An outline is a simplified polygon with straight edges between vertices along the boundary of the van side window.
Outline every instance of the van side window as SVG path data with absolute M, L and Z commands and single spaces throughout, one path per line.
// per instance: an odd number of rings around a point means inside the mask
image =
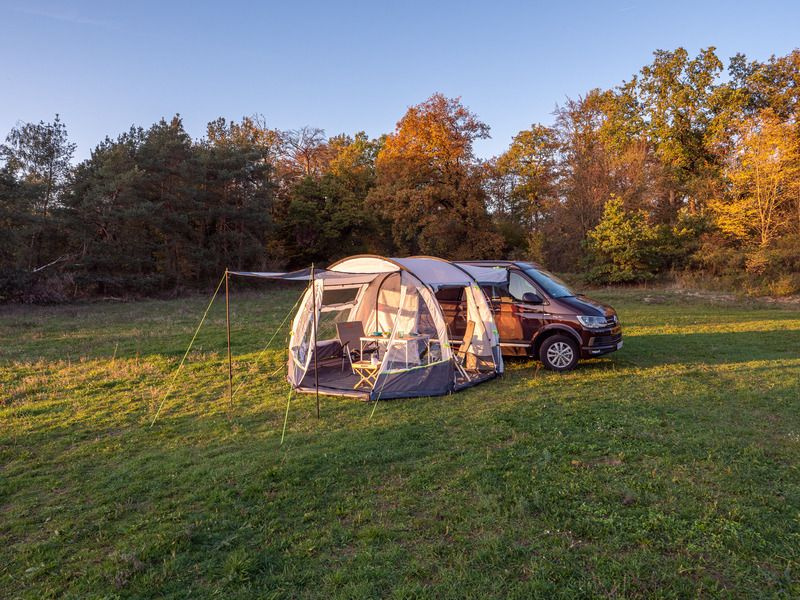
M 436 292 L 435 296 L 439 301 L 450 302 L 460 302 L 462 299 L 463 287 L 449 287 L 447 288 L 441 288 Z
M 509 274 L 509 293 L 513 299 L 521 301 L 525 293 L 531 292 L 539 294 L 538 290 L 524 277 L 512 271 Z

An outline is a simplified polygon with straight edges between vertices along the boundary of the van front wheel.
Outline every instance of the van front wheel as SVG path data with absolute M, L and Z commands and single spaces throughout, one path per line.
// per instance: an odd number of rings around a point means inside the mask
M 576 367 L 579 359 L 579 348 L 575 341 L 568 337 L 563 335 L 555 335 L 545 340 L 540 347 L 539 356 L 542 363 L 547 369 L 559 372 L 569 371 Z

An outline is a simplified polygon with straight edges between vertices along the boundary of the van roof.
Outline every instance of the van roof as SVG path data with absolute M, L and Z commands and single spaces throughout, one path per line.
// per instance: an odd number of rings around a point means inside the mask
M 541 269 L 541 266 L 535 263 L 528 261 L 498 260 L 486 259 L 479 260 L 453 261 L 457 264 L 466 264 L 480 266 L 513 266 L 521 269 L 530 268 Z

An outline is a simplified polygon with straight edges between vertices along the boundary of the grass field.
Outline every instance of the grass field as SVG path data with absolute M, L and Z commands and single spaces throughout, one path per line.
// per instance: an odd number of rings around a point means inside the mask
M 224 303 L 217 303 L 154 427 L 148 426 L 208 298 L 116 304 L 4 308 L 0 320 L 0 598 L 135 597 L 463 598 L 508 597 L 800 597 L 800 309 L 745 302 L 711 301 L 670 292 L 618 291 L 592 294 L 616 306 L 624 327 L 625 349 L 562 376 L 538 370 L 534 361 L 511 361 L 503 378 L 448 397 L 381 402 L 370 421 L 371 406 L 352 399 L 322 397 L 322 419 L 315 418 L 313 395 L 292 400 L 284 446 L 279 446 L 288 390 L 282 374 L 284 333 L 257 363 L 256 356 L 297 298 L 297 289 L 276 289 L 262 294 L 233 292 L 235 383 L 245 382 L 230 408 L 226 398 Z

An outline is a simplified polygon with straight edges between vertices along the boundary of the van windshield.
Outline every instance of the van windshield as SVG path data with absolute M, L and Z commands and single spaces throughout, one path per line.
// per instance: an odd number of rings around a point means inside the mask
M 561 280 L 556 276 L 544 270 L 527 267 L 523 269 L 526 274 L 533 279 L 533 281 L 543 288 L 548 295 L 553 298 L 558 298 L 571 297 L 576 295 L 569 288 L 566 283 Z

